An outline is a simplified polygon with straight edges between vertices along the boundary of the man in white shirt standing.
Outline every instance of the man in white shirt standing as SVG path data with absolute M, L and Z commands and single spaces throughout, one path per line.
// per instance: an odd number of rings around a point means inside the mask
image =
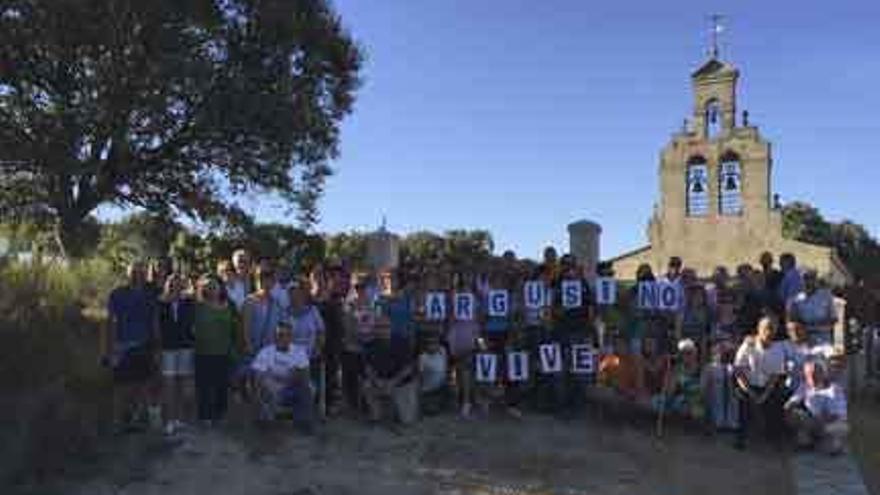
M 830 290 L 819 287 L 817 271 L 809 270 L 803 273 L 803 290 L 796 295 L 788 304 L 788 318 L 799 320 L 805 325 L 810 345 L 815 346 L 833 344 L 833 326 L 837 319 L 833 296 Z
M 292 330 L 290 322 L 281 320 L 276 329 L 275 343 L 266 346 L 260 350 L 250 366 L 255 373 L 259 399 L 261 407 L 260 416 L 262 420 L 274 420 L 282 409 L 292 409 L 294 422 L 308 428 L 312 421 L 312 405 L 311 388 L 309 382 L 309 359 L 308 352 L 303 346 L 292 345 Z
M 763 415 L 767 438 L 777 442 L 781 440 L 783 431 L 783 422 L 782 409 L 784 397 L 784 381 L 786 354 L 780 343 L 773 340 L 776 331 L 774 318 L 764 317 L 758 322 L 757 335 L 746 337 L 737 352 L 734 362 L 734 370 L 738 392 L 741 398 L 740 423 L 736 444 L 737 448 L 744 448 L 749 426 L 755 415 Z

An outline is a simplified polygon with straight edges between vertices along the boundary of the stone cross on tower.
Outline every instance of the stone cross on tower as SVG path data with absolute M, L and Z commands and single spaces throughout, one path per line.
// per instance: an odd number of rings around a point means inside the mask
M 710 37 L 711 35 L 710 58 L 715 59 L 719 58 L 719 44 L 718 35 L 723 31 L 723 27 L 721 23 L 723 16 L 718 14 L 714 14 L 710 16 L 711 28 Z

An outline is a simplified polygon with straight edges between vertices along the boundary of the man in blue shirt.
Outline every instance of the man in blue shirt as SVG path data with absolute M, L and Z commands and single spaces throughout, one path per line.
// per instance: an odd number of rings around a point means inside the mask
M 779 286 L 779 296 L 783 306 L 787 308 L 791 300 L 803 290 L 803 283 L 801 275 L 796 266 L 796 259 L 794 255 L 790 253 L 783 253 L 779 259 L 780 266 L 782 273 L 782 280 Z
M 146 267 L 143 262 L 135 261 L 127 269 L 128 280 L 126 284 L 113 290 L 108 299 L 108 323 L 101 336 L 103 364 L 112 370 L 114 385 L 114 411 L 124 423 L 145 419 L 148 406 L 157 402 L 154 397 L 152 383 L 155 367 L 157 345 L 159 341 L 159 330 L 156 293 L 147 285 Z M 159 416 L 160 412 L 154 406 L 149 412 L 151 416 Z

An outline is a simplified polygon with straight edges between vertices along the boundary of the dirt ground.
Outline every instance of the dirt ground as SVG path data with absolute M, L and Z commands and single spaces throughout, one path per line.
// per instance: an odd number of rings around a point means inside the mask
M 241 421 L 211 431 L 192 431 L 176 444 L 148 434 L 122 437 L 91 467 L 58 485 L 29 493 L 167 495 L 188 493 L 297 495 L 396 494 L 644 494 L 657 495 L 716 494 L 783 495 L 793 493 L 786 455 L 761 446 L 746 452 L 732 450 L 729 438 L 687 433 L 674 429 L 662 440 L 652 437 L 649 421 L 638 426 L 618 425 L 588 417 L 570 421 L 534 415 L 520 421 L 506 418 L 463 421 L 452 416 L 428 419 L 407 429 L 372 426 L 342 418 L 325 424 L 310 438 L 283 426 L 265 430 Z
M 851 446 L 856 459 L 859 464 L 864 481 L 870 493 L 880 495 L 880 391 L 875 391 L 872 396 L 865 396 L 850 405 L 850 420 L 852 431 L 850 435 Z

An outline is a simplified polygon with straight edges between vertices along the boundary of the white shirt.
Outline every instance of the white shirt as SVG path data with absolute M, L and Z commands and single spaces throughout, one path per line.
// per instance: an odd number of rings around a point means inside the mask
M 446 383 L 447 377 L 447 357 L 444 349 L 440 348 L 437 353 L 423 353 L 419 355 L 419 370 L 422 378 L 421 383 L 421 387 L 422 391 L 430 391 L 435 390 L 441 387 Z
M 308 369 L 309 365 L 309 358 L 306 349 L 301 346 L 291 344 L 286 351 L 280 351 L 275 344 L 271 344 L 261 349 L 251 364 L 252 369 L 261 373 L 267 373 L 274 378 L 283 379 L 289 377 L 294 370 L 299 370 Z
M 792 312 L 804 323 L 808 330 L 829 330 L 833 327 L 831 322 L 836 318 L 836 314 L 833 295 L 826 289 L 819 289 L 809 296 L 806 292 L 800 292 L 790 301 Z
M 279 283 L 275 284 L 270 292 L 271 296 L 276 303 L 281 309 L 283 312 L 287 312 L 291 305 L 288 291 Z
M 317 307 L 310 305 L 302 314 L 294 314 L 292 308 L 289 309 L 290 319 L 293 326 L 293 343 L 306 349 L 310 356 L 314 354 L 316 344 L 317 336 L 325 332 L 325 327 L 324 322 Z
M 784 347 L 780 342 L 773 342 L 763 348 L 756 337 L 747 337 L 737 351 L 734 363 L 735 366 L 744 370 L 747 376 L 750 385 L 760 387 L 766 386 L 773 375 L 781 375 L 785 373 L 785 367 L 786 355 Z
M 847 420 L 847 404 L 845 394 L 843 390 L 838 384 L 830 383 L 827 387 L 821 388 L 815 388 L 804 385 L 789 399 L 788 403 L 803 403 L 804 407 L 815 417 L 819 418 L 827 414 L 836 416 L 840 420 Z
M 233 302 L 237 310 L 241 311 L 242 306 L 247 295 L 247 287 L 245 282 L 236 278 L 226 285 L 226 290 L 228 299 Z

